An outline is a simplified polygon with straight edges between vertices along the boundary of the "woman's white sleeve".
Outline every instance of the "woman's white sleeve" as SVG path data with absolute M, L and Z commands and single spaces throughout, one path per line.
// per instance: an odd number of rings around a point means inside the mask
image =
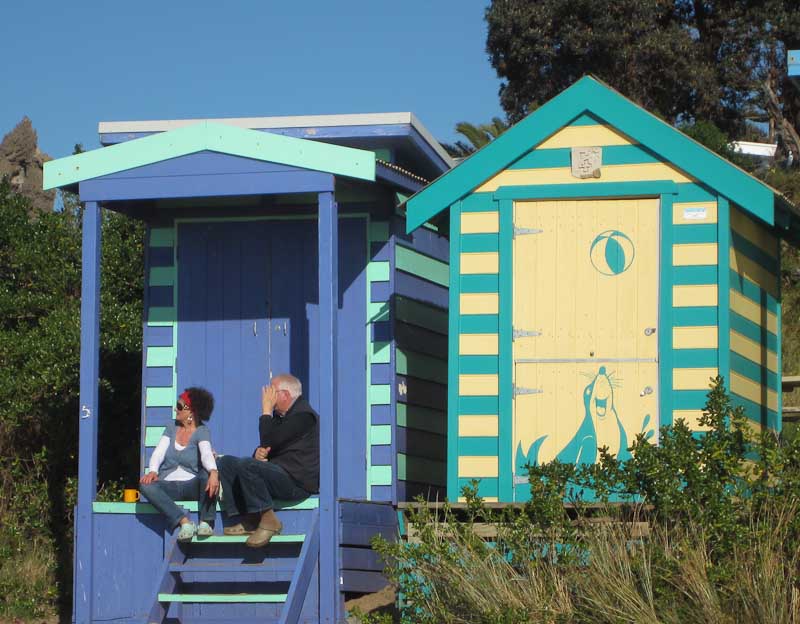
M 203 440 L 198 443 L 202 465 L 209 473 L 213 470 L 217 470 L 217 467 L 210 441 Z
M 163 434 L 154 450 L 148 463 L 149 472 L 158 472 L 158 470 L 165 457 L 166 453 L 170 443 L 170 438 Z

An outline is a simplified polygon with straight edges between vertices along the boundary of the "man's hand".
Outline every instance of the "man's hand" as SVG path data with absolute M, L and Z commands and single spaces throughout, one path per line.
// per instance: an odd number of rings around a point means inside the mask
M 261 395 L 262 401 L 262 414 L 272 414 L 277 400 L 277 392 L 272 385 L 267 385 L 262 387 L 262 391 Z
M 158 480 L 158 476 L 157 472 L 150 472 L 140 477 L 140 484 L 149 484 Z
M 272 447 L 258 447 L 255 452 L 254 458 L 260 461 L 268 461 L 268 455 Z
M 212 470 L 209 474 L 208 481 L 205 490 L 210 498 L 215 498 L 219 490 L 219 485 L 218 470 Z

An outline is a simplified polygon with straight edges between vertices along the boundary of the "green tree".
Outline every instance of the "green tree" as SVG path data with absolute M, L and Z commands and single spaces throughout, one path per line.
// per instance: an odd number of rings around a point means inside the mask
M 471 123 L 463 121 L 456 124 L 455 128 L 457 132 L 463 136 L 466 141 L 458 140 L 453 144 L 442 144 L 450 155 L 457 158 L 462 158 L 467 156 L 480 149 L 502 134 L 509 127 L 508 123 L 495 116 L 490 123 L 482 124 L 477 126 Z

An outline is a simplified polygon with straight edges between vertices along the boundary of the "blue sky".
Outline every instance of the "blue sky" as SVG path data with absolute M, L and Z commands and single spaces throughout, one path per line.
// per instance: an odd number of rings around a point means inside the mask
M 499 82 L 485 52 L 486 30 L 483 14 L 487 0 L 260 0 L 195 0 L 86 1 L 43 0 L 34 3 L 13 2 L 3 8 L 0 25 L 0 54 L 4 64 L 0 86 L 0 135 L 6 134 L 26 114 L 38 132 L 41 149 L 53 157 L 68 156 L 79 141 L 89 150 L 97 147 L 97 121 L 413 111 L 440 141 L 455 140 L 454 124 L 463 120 L 480 123 L 502 114 L 498 97 Z

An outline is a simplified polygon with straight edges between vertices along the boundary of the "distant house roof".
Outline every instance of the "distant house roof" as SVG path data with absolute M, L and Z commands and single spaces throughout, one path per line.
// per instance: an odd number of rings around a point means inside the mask
M 775 203 L 783 205 L 796 217 L 798 211 L 778 192 L 647 111 L 597 79 L 586 76 L 542 106 L 487 145 L 412 197 L 407 204 L 407 230 L 413 230 L 473 191 L 485 181 L 506 168 L 573 120 L 584 114 L 589 114 L 600 119 L 631 138 L 717 192 L 725 196 L 770 225 L 775 223 Z
M 83 181 L 207 150 L 251 159 L 271 162 L 371 181 L 375 180 L 376 160 L 374 152 L 319 142 L 289 137 L 211 122 L 201 121 L 171 130 L 45 163 L 44 170 L 44 189 L 69 186 Z

